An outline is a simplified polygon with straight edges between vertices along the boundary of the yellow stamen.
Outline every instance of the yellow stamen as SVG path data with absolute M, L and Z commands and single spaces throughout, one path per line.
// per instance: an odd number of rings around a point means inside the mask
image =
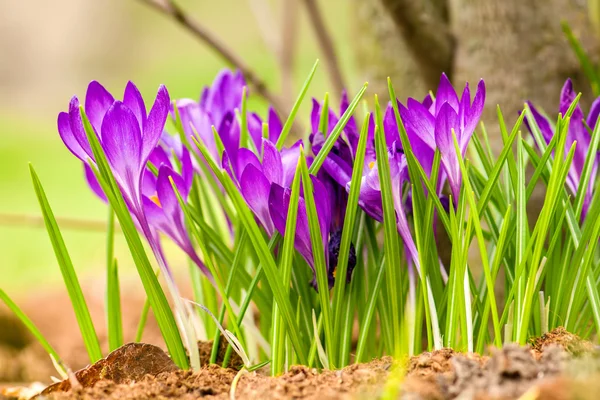
M 374 169 L 373 168 L 375 164 L 375 161 L 371 161 L 368 165 L 370 169 Z
M 162 207 L 162 206 L 158 197 L 156 194 L 153 195 L 148 198 L 157 205 L 157 206 Z
M 337 267 L 337 265 L 334 269 L 332 274 L 333 278 L 336 278 Z

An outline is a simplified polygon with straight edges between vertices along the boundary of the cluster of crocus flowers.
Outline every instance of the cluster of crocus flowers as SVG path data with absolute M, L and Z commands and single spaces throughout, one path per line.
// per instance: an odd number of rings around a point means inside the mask
M 455 204 L 460 192 L 462 180 L 453 135 L 456 139 L 461 156 L 464 156 L 473 133 L 482 113 L 485 100 L 485 83 L 480 80 L 473 100 L 467 83 L 460 98 L 444 73 L 443 73 L 434 99 L 429 95 L 421 102 L 410 97 L 405 105 L 398 101 L 398 107 L 413 153 L 429 177 L 431 173 L 436 149 L 440 151 L 442 167 L 438 177 L 437 192 L 431 195 L 443 196 L 442 191 L 447 181 Z M 407 161 L 403 149 L 393 107 L 390 103 L 384 112 L 382 131 L 386 139 L 392 184 L 398 231 L 404 242 L 409 263 L 418 262 L 416 248 L 407 219 L 407 214 L 411 212 L 410 202 L 411 196 L 403 196 L 403 188 L 409 180 Z M 383 221 L 383 214 L 380 181 L 375 149 L 375 126 L 372 118 L 367 131 L 368 137 L 359 200 L 359 204 L 366 213 L 377 221 Z M 342 137 L 323 165 L 327 173 L 335 182 L 346 190 L 350 187 L 353 162 L 357 150 L 358 140 L 358 133 L 355 125 L 349 123 L 345 130 L 346 138 Z M 313 150 L 318 152 L 320 148 L 320 140 L 313 134 Z M 338 121 L 335 113 L 330 110 L 329 120 Z M 347 106 L 347 100 L 342 99 L 341 113 Z
M 581 184 L 582 176 L 591 141 L 591 131 L 595 128 L 600 112 L 600 97 L 594 101 L 586 118 L 580 106 L 576 106 L 571 117 L 566 138 L 566 148 L 570 148 L 576 141 L 576 145 L 572 162 L 566 178 L 566 184 L 569 190 L 573 195 L 577 194 Z M 555 133 L 555 128 L 553 124 L 546 116 L 542 115 L 532 103 L 528 102 L 532 114 L 546 144 L 549 144 Z M 589 207 L 594 191 L 594 187 L 600 159 L 600 155 L 596 154 L 593 159 L 589 182 L 587 188 L 585 188 L 583 205 L 581 218 L 584 219 Z M 560 97 L 559 108 L 559 112 L 564 116 L 577 96 L 574 91 L 572 82 L 569 78 L 563 86 Z M 529 129 L 531 128 L 527 120 Z
M 190 151 L 179 139 L 164 132 L 167 117 L 179 118 L 185 137 L 203 142 L 212 157 L 230 176 L 267 235 L 284 234 L 291 193 L 291 187 L 301 151 L 306 145 L 300 140 L 289 147 L 277 148 L 283 124 L 273 109 L 269 108 L 266 120 L 251 111 L 242 117 L 243 98 L 246 94 L 245 82 L 241 74 L 224 70 L 202 94 L 199 100 L 183 99 L 171 103 L 166 89 L 161 86 L 151 110 L 147 113 L 144 101 L 134 84 L 128 83 L 122 101 L 117 100 L 96 81 L 89 85 L 85 103 L 85 111 L 97 135 L 135 222 L 149 241 L 158 243 L 159 232 L 170 238 L 210 277 L 192 244 L 174 187 L 186 202 L 196 174 L 202 174 Z M 441 152 L 442 167 L 435 195 L 440 197 L 446 181 L 455 200 L 460 193 L 461 177 L 453 136 L 457 139 L 460 153 L 464 154 L 481 114 L 485 97 L 485 88 L 482 80 L 472 102 L 468 84 L 459 98 L 446 76 L 442 76 L 435 98 L 428 96 L 421 102 L 410 98 L 406 105 L 397 104 L 413 151 L 426 173 L 430 174 L 436 148 Z M 359 140 L 359 132 L 354 118 L 350 118 L 318 174 L 311 177 L 330 284 L 334 282 L 348 192 Z M 402 196 L 409 175 L 394 110 L 390 103 L 384 113 L 382 131 L 386 137 L 398 231 L 403 240 L 410 265 L 418 259 L 407 216 L 411 211 L 410 196 Z M 105 198 L 91 168 L 95 162 L 83 126 L 78 100 L 74 96 L 67 113 L 60 113 L 58 120 L 59 133 L 69 150 L 83 162 L 90 186 L 99 197 Z M 380 222 L 383 218 L 381 193 L 375 148 L 375 123 L 371 117 L 367 131 L 367 145 L 358 203 L 366 214 Z M 339 119 L 334 110 L 324 110 L 319 102 L 312 101 L 310 148 L 316 156 Z M 306 207 L 301 193 L 294 246 L 311 268 L 315 268 Z M 344 278 L 349 280 L 356 262 L 353 248 L 349 256 L 348 275 Z M 328 113 L 326 132 L 321 132 L 319 127 L 323 111 Z M 340 116 L 348 109 L 348 99 L 344 92 L 339 111 Z

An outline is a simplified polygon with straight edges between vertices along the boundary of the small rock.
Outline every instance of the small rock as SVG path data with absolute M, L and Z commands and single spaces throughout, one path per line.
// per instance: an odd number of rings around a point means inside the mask
M 119 384 L 127 384 L 132 382 L 141 380 L 144 376 L 149 375 L 155 376 L 163 372 L 172 372 L 179 369 L 165 352 L 157 346 L 139 343 L 131 343 L 123 346 L 109 354 L 106 358 L 102 359 L 90 366 L 75 372 L 75 377 L 81 386 L 85 388 L 94 386 L 98 382 L 102 380 L 109 380 Z M 54 392 L 71 390 L 71 381 L 65 380 L 49 386 L 41 392 L 41 396 Z

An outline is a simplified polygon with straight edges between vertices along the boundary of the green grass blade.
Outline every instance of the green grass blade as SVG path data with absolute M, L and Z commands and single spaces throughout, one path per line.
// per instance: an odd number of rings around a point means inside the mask
M 40 181 L 32 165 L 30 165 L 30 172 L 33 184 L 43 216 L 47 231 L 53 247 L 75 314 L 91 363 L 94 363 L 102 358 L 102 353 L 97 335 L 80 285 L 70 257 L 66 248 L 63 238 Z
M 109 206 L 109 214 L 107 228 L 107 281 L 106 304 L 108 338 L 110 351 L 114 350 L 123 345 L 123 338 L 120 291 L 117 260 L 114 257 L 114 213 Z
M 110 352 L 123 345 L 123 332 L 122 323 L 121 302 L 119 281 L 117 260 L 115 259 L 109 266 L 107 270 L 107 321 L 109 345 Z
M 583 70 L 591 85 L 594 96 L 600 96 L 600 78 L 597 73 L 594 64 L 589 57 L 579 40 L 575 36 L 569 25 L 566 21 L 562 21 L 561 24 L 563 31 L 580 63 Z
M 360 135 L 353 168 L 352 179 L 350 185 L 350 191 L 347 202 L 337 267 L 336 274 L 341 279 L 335 279 L 333 294 L 333 316 L 335 324 L 334 329 L 334 333 L 335 337 L 339 337 L 341 328 L 345 319 L 342 312 L 345 295 L 347 270 L 353 232 L 358 212 L 358 201 L 360 193 L 360 187 L 364 163 L 368 133 L 369 115 L 366 115 Z M 340 359 L 343 353 L 339 353 Z M 343 349 L 337 349 L 343 352 Z
M 174 362 L 181 368 L 185 369 L 189 368 L 189 362 L 177 325 L 176 320 L 149 260 L 135 225 L 114 177 L 98 138 L 81 106 L 80 111 L 87 138 L 93 152 L 98 168 L 93 168 L 98 180 L 118 219 L 147 296 L 168 350 Z
M 580 218 L 582 213 L 585 197 L 588 190 L 592 173 L 591 173 L 598 159 L 597 155 L 598 153 L 598 148 L 600 141 L 600 124 L 597 123 L 592 133 L 590 143 L 581 175 L 581 179 L 575 200 L 575 209 L 577 217 Z M 583 145 L 583 143 L 578 143 L 578 147 Z
M 326 140 L 318 154 L 314 159 L 309 169 L 310 174 L 316 175 L 321 167 L 325 159 L 333 147 L 347 123 L 352 116 L 360 101 L 366 91 L 368 85 L 366 82 L 354 98 L 329 135 L 328 135 Z
M 305 96 L 308 89 L 316 71 L 319 61 L 317 58 L 308 76 L 303 85 L 299 94 L 283 127 L 280 135 L 276 143 L 276 146 L 278 150 L 282 149 L 289 133 L 291 129 L 297 113 Z
M 385 135 L 383 131 L 381 112 L 379 111 L 376 120 L 375 139 L 377 163 L 381 192 L 383 212 L 384 242 L 384 251 L 386 255 L 386 291 L 387 303 L 389 304 L 391 316 L 391 321 L 382 321 L 382 324 L 390 324 L 394 337 L 400 335 L 400 321 L 401 305 L 400 294 L 397 289 L 397 285 L 399 281 L 400 261 L 399 244 L 397 228 L 396 213 L 394 205 L 394 193 L 392 185 L 387 145 Z M 376 96 L 376 111 L 380 109 Z
M 469 179 L 469 175 L 462 157 L 455 132 L 453 130 L 453 140 L 456 153 L 463 179 L 464 189 L 464 193 L 467 198 L 471 212 L 475 221 L 474 226 L 482 262 L 482 267 L 484 274 L 488 292 L 487 298 L 490 303 L 494 333 L 494 342 L 496 346 L 501 347 L 502 341 L 498 313 L 497 305 L 494 292 L 494 282 L 492 278 L 488 259 L 486 246 L 481 227 L 477 204 L 475 200 L 473 191 Z
M 195 140 L 195 142 L 202 153 L 213 172 L 218 178 L 231 199 L 238 212 L 239 219 L 244 226 L 249 236 L 258 257 L 263 267 L 267 280 L 286 323 L 286 329 L 301 363 L 306 365 L 307 359 L 306 352 L 299 335 L 299 331 L 293 315 L 294 315 L 290 300 L 285 293 L 285 289 L 281 282 L 281 275 L 277 268 L 274 258 L 253 215 L 233 182 L 227 173 L 219 168 L 215 162 L 209 157 L 209 153 L 205 145 L 201 142 Z
M 49 343 L 41 332 L 33 322 L 4 291 L 5 290 L 0 289 L 0 300 L 6 304 L 6 305 L 25 326 L 29 331 L 38 341 L 47 353 L 55 360 L 58 367 L 62 369 L 61 373 L 66 374 L 67 370 L 58 354 L 55 350 Z
M 333 324 L 331 318 L 330 297 L 328 279 L 328 272 L 325 254 L 325 249 L 322 237 L 319 218 L 314 197 L 313 184 L 308 169 L 303 149 L 300 150 L 300 169 L 302 177 L 303 190 L 312 248 L 312 253 L 318 288 L 318 295 L 320 303 L 325 335 L 325 341 L 327 349 L 328 363 L 330 368 L 335 368 L 334 358 L 334 349 Z
M 280 268 L 282 275 L 282 284 L 285 287 L 286 293 L 289 293 L 295 249 L 295 235 L 297 223 L 298 207 L 300 195 L 301 167 L 300 159 L 297 164 L 296 172 L 292 184 L 292 188 L 288 210 L 281 254 Z M 285 359 L 285 353 L 286 333 L 284 328 L 284 322 L 282 318 L 279 314 L 279 310 L 276 303 L 273 306 L 273 319 L 274 323 L 273 328 L 272 358 L 271 369 L 272 375 L 274 376 L 282 372 Z

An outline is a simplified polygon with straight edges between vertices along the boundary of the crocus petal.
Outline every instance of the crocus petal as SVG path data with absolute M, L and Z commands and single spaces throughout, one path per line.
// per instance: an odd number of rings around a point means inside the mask
M 276 230 L 282 235 L 286 234 L 285 229 L 291 194 L 291 189 L 285 189 L 277 184 L 272 184 L 269 198 L 269 208 L 271 217 Z M 299 202 L 296 226 L 295 245 L 296 250 L 302 255 L 310 266 L 314 267 L 311 248 L 310 236 L 306 211 L 304 200 L 300 197 Z
M 484 81 L 480 79 L 472 105 L 465 112 L 465 117 L 464 124 L 460 124 L 463 128 L 463 132 L 460 139 L 460 147 L 463 154 L 467 147 L 473 132 L 480 120 L 484 107 L 486 95 L 486 90 Z
M 262 136 L 262 121 L 260 117 L 255 113 L 249 113 L 247 117 L 247 123 L 248 133 L 256 148 L 259 149 L 261 148 Z M 243 144 L 243 146 L 247 146 L 247 144 Z
M 452 132 L 454 131 L 456 136 L 459 134 L 458 121 L 458 116 L 454 109 L 447 103 L 441 107 L 436 119 L 435 134 L 437 145 L 442 155 L 441 160 L 448 178 L 450 186 L 454 199 L 457 199 L 460 189 L 460 172 Z
M 123 99 L 123 103 L 133 112 L 140 124 L 140 130 L 143 131 L 143 126 L 144 122 L 147 118 L 145 105 L 141 94 L 138 89 L 133 82 L 129 81 L 126 86 L 124 93 Z
M 185 147 L 183 147 L 183 151 L 180 158 L 181 164 L 181 176 L 185 184 L 183 188 L 184 190 L 181 192 L 183 197 L 187 198 L 192 186 L 194 177 L 194 168 L 193 164 L 189 150 Z
M 79 143 L 80 147 L 84 150 L 88 157 L 94 160 L 93 153 L 89 144 L 86 133 L 84 128 L 81 114 L 79 101 L 77 97 L 73 97 L 70 102 L 69 107 L 69 115 L 71 131 L 75 140 Z M 96 134 L 98 131 L 96 129 Z
M 315 133 L 319 132 L 320 116 L 321 105 L 317 100 L 313 98 L 312 100 L 312 104 L 313 106 L 311 112 L 311 132 Z
M 101 186 L 94 173 L 90 166 L 88 164 L 84 164 L 84 171 L 86 180 L 89 186 L 96 195 L 103 201 L 107 202 L 107 198 L 103 191 Z
M 159 171 L 156 183 L 156 190 L 161 206 L 167 215 L 174 215 L 181 212 L 180 205 L 172 186 L 171 179 L 172 179 L 176 186 L 177 190 L 184 201 L 187 199 L 187 189 L 183 180 L 178 174 L 169 167 L 163 165 Z
M 339 185 L 343 187 L 350 183 L 351 179 L 352 171 L 352 167 L 339 157 L 337 155 L 330 153 L 325 159 L 323 163 L 323 168 L 332 179 Z
M 298 141 L 288 148 L 283 148 L 280 153 L 283 170 L 283 186 L 290 187 L 293 181 L 300 154 L 300 148 L 302 145 L 302 140 L 298 140 Z
M 399 109 L 401 117 L 407 131 L 407 134 L 412 143 L 413 137 L 417 137 L 428 145 L 431 149 L 435 149 L 435 138 L 434 134 L 435 122 L 435 117 L 420 103 L 416 99 L 409 98 L 407 102 L 407 108 L 399 104 Z
M 271 185 L 267 178 L 253 165 L 248 165 L 243 172 L 240 181 L 240 186 L 241 192 L 248 205 L 259 220 L 262 225 L 270 236 L 274 233 L 274 229 L 269 210 L 269 200 Z
M 247 167 L 247 166 L 252 165 L 256 168 L 262 173 L 262 166 L 257 156 L 251 150 L 244 148 L 240 148 L 237 154 L 237 159 L 233 160 L 234 162 L 234 171 L 238 180 L 240 179 L 242 174 Z
M 326 249 L 329 235 L 329 229 L 331 222 L 331 208 L 330 197 L 326 187 L 317 177 L 311 175 L 311 177 L 313 188 L 313 195 L 316 207 L 322 238 L 324 244 L 324 248 Z
M 85 104 L 85 112 L 91 124 L 97 132 L 98 132 L 102 124 L 103 119 L 110 106 L 115 102 L 114 98 L 98 81 L 91 81 L 87 89 Z
M 592 129 L 594 129 L 598 119 L 599 113 L 600 115 L 600 97 L 593 102 L 587 117 L 587 125 Z
M 395 142 L 400 143 L 400 139 L 397 122 L 396 121 L 395 113 L 391 104 L 389 104 L 385 112 L 383 122 L 385 135 L 386 137 L 386 142 L 388 146 Z
M 141 154 L 142 160 L 148 159 L 147 158 L 158 143 L 163 132 L 170 107 L 170 98 L 165 86 L 161 85 L 158 90 L 155 101 L 143 125 L 143 145 Z
M 140 176 L 143 167 L 141 158 L 142 140 L 138 122 L 133 112 L 120 101 L 116 101 L 108 110 L 102 124 L 101 130 L 102 140 L 102 144 L 108 160 L 119 182 L 125 191 L 131 196 L 130 200 L 135 204 L 137 201 L 135 199 L 139 193 L 139 186 Z
M 283 128 L 282 122 L 275 110 L 271 107 L 269 107 L 268 114 L 269 139 L 269 140 L 275 144 L 278 140 Z
M 457 112 L 459 109 L 459 102 L 458 97 L 453 87 L 445 73 L 444 72 L 441 76 L 439 85 L 436 94 L 435 104 L 436 108 L 436 115 L 439 113 L 443 104 L 447 103 Z
M 152 197 L 150 196 L 156 195 L 156 191 L 157 177 L 151 170 L 145 169 L 143 173 L 142 182 L 141 192 L 143 196 Z
M 263 159 L 262 166 L 263 172 L 266 178 L 269 182 L 276 183 L 283 186 L 283 169 L 281 156 L 274 144 L 264 138 L 262 142 L 263 146 Z
M 71 128 L 70 118 L 69 114 L 65 112 L 59 113 L 57 122 L 59 134 L 65 145 L 76 157 L 85 162 L 86 162 L 88 156 L 75 137 Z
M 543 137 L 547 144 L 550 142 L 554 134 L 554 130 L 550 124 L 547 118 L 540 113 L 531 102 L 527 102 L 532 113 L 535 121 Z M 530 122 L 528 118 L 525 118 L 525 122 L 531 132 Z
M 164 148 L 160 146 L 156 146 L 153 150 L 149 157 L 148 161 L 152 163 L 152 165 L 158 169 L 163 165 L 171 166 L 171 162 L 167 153 Z
M 574 90 L 572 81 L 569 77 L 565 82 L 561 91 L 559 108 L 559 112 L 565 115 L 572 103 L 575 99 L 577 95 Z

